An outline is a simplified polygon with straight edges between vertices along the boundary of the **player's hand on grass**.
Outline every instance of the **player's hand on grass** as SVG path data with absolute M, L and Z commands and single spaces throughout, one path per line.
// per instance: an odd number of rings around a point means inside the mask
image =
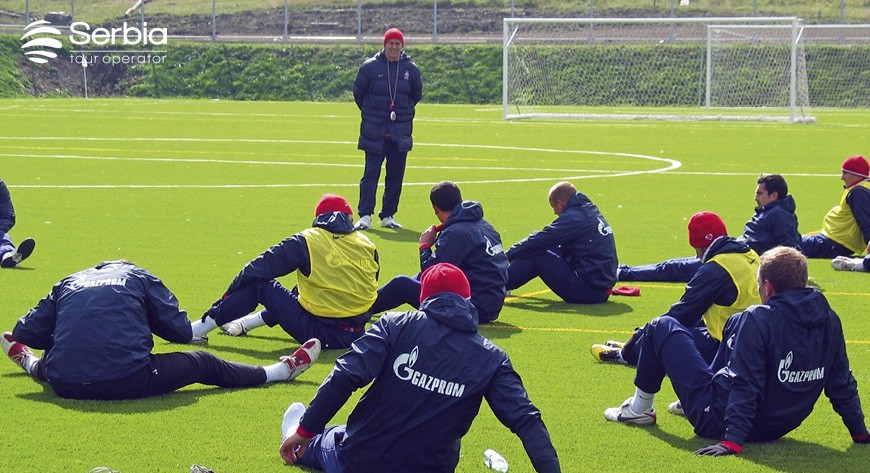
M 711 445 L 697 450 L 693 453 L 697 455 L 712 456 L 721 456 L 732 455 L 740 453 L 740 452 L 731 448 L 723 443 L 718 443 L 720 444 Z

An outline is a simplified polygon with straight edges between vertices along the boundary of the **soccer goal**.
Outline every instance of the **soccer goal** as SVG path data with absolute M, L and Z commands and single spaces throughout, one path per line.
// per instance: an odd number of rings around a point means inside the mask
M 799 122 L 810 121 L 805 60 L 802 44 L 802 22 L 796 17 L 735 17 L 729 18 L 545 19 L 504 18 L 503 45 L 503 115 L 505 119 L 524 118 L 573 118 L 685 120 L 759 120 Z

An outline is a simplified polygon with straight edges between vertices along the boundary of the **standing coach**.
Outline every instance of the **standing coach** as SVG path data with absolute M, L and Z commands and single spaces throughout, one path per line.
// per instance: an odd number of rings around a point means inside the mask
M 404 35 L 398 28 L 390 28 L 384 34 L 384 48 L 361 65 L 354 82 L 353 95 L 362 117 L 358 147 L 365 152 L 365 169 L 360 184 L 360 195 L 358 207 L 359 221 L 355 224 L 358 229 L 371 230 L 378 182 L 382 165 L 386 159 L 385 187 L 380 215 L 381 227 L 398 229 L 403 227 L 393 218 L 398 208 L 408 152 L 412 149 L 412 134 L 415 106 L 422 98 L 422 81 L 419 69 L 404 51 Z

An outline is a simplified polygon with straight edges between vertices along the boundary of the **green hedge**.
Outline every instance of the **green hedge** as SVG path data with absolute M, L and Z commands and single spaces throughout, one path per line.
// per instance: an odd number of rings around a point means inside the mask
M 13 97 L 26 95 L 31 88 L 31 83 L 21 69 L 20 64 L 27 61 L 23 59 L 23 55 L 20 48 L 22 43 L 17 36 L 0 35 L 0 97 Z
M 92 95 L 124 95 L 148 97 L 181 97 L 250 100 L 352 101 L 352 84 L 359 65 L 377 50 L 370 45 L 252 45 L 173 42 L 161 64 L 98 66 L 89 69 Z M 555 89 L 560 100 L 579 101 L 593 105 L 658 105 L 649 99 L 665 93 L 681 105 L 697 105 L 702 92 L 699 77 L 704 51 L 696 46 L 675 46 L 664 48 L 648 45 L 579 45 L 553 47 L 538 52 L 536 61 L 545 61 L 551 69 L 549 75 L 524 91 L 530 97 L 552 97 Z M 426 103 L 492 104 L 501 102 L 502 45 L 484 45 L 416 45 L 408 50 L 420 67 L 424 78 Z M 813 46 L 806 49 L 810 75 L 811 106 L 870 108 L 870 74 L 865 59 L 870 56 L 870 46 Z M 39 79 L 38 66 L 22 59 L 18 37 L 0 35 L 0 97 L 21 96 L 42 89 L 33 86 L 29 78 Z M 59 74 L 81 74 L 80 67 L 58 67 Z M 644 77 L 631 73 L 637 68 L 657 71 L 654 77 Z M 523 66 L 535 69 L 537 64 L 530 60 Z M 78 90 L 69 90 L 70 95 L 80 95 Z
M 139 96 L 174 96 L 204 98 L 228 98 L 240 100 L 352 101 L 352 84 L 360 64 L 375 52 L 371 47 L 351 46 L 288 46 L 184 44 L 172 46 L 162 65 L 141 65 L 132 67 L 138 77 L 130 83 L 129 94 Z M 421 67 L 425 85 L 425 101 L 435 103 L 494 103 L 500 101 L 501 85 L 501 49 L 489 46 L 456 47 L 452 46 L 421 46 L 409 51 Z

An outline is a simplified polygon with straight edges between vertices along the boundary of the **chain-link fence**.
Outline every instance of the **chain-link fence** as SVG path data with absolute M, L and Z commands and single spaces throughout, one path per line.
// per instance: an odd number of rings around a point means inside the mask
M 529 0 L 471 0 L 460 3 L 428 1 L 371 0 L 187 0 L 180 2 L 158 0 L 0 0 L 0 32 L 18 33 L 32 21 L 45 19 L 57 27 L 84 21 L 92 27 L 119 28 L 125 23 L 131 27 L 165 28 L 170 36 L 223 41 L 308 41 L 353 42 L 376 41 L 387 27 L 399 25 L 414 42 L 500 42 L 503 17 L 550 17 L 575 18 L 743 16 L 798 16 L 807 23 L 842 24 L 870 23 L 870 4 L 860 0 L 809 1 L 751 0 L 726 0 L 715 2 L 696 0 Z

